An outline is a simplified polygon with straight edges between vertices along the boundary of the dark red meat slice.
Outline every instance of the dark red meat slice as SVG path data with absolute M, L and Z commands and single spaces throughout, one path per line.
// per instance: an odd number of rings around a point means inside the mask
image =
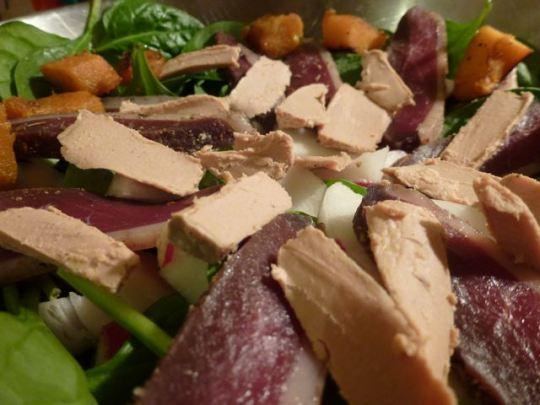
M 247 72 L 260 56 L 239 42 L 231 35 L 222 32 L 216 34 L 215 38 L 217 44 L 236 46 L 240 46 L 241 50 L 240 58 L 238 59 L 239 67 L 232 67 L 224 69 L 228 77 L 232 84 L 236 84 Z
M 480 170 L 501 176 L 511 173 L 528 165 L 540 162 L 540 103 L 534 102 L 531 106 L 526 114 L 515 126 L 504 144 L 494 156 L 484 163 Z
M 233 131 L 229 124 L 216 118 L 203 118 L 190 120 L 156 119 L 129 117 L 113 114 L 112 115 L 117 122 L 137 130 L 147 138 L 165 145 L 175 150 L 190 153 L 200 150 L 204 145 L 211 145 L 217 149 L 227 149 L 232 147 L 233 141 Z M 60 158 L 60 145 L 56 137 L 76 120 L 76 114 L 65 115 L 36 117 L 12 121 L 12 130 L 16 137 L 14 147 L 18 159 L 35 158 Z
M 284 62 L 289 65 L 292 75 L 290 85 L 287 90 L 287 95 L 301 87 L 312 84 L 318 83 L 326 85 L 328 89 L 326 100 L 329 101 L 333 96 L 341 84 L 341 80 L 333 59 L 329 52 L 312 44 L 305 44 L 289 55 L 285 57 Z
M 419 146 L 410 153 L 397 161 L 393 166 L 405 166 L 417 164 L 421 163 L 427 159 L 434 158 L 438 157 L 441 153 L 448 145 L 453 137 L 442 137 L 434 140 L 426 144 Z
M 234 254 L 228 258 L 208 293 L 192 311 L 168 353 L 141 392 L 139 404 L 225 404 L 240 403 L 263 404 L 278 404 L 289 390 L 306 390 L 312 393 L 315 402 L 322 386 L 320 378 L 315 378 L 311 385 L 303 385 L 298 381 L 293 386 L 287 386 L 300 353 L 305 353 L 305 339 L 279 288 L 270 275 L 270 266 L 275 260 L 280 246 L 311 222 L 307 217 L 291 214 L 285 214 L 278 217 L 254 235 Z
M 365 207 L 387 199 L 400 200 L 427 208 L 439 219 L 445 229 L 449 264 L 452 275 L 453 288 L 458 300 L 455 321 L 460 331 L 460 341 L 456 354 L 463 363 L 466 369 L 496 401 L 503 403 L 540 404 L 540 292 L 538 288 L 518 279 L 500 264 L 492 252 L 492 242 L 480 236 L 467 224 L 435 205 L 430 199 L 418 192 L 396 185 L 377 185 L 368 187 L 368 194 L 362 202 Z M 354 222 L 355 230 L 365 241 L 366 225 L 361 206 L 357 212 Z
M 446 33 L 444 20 L 436 14 L 425 10 L 420 7 L 412 7 L 404 16 L 399 23 L 397 30 L 390 43 L 388 51 L 390 63 L 412 91 L 414 95 L 415 105 L 406 106 L 398 111 L 384 136 L 384 142 L 392 148 L 411 151 L 421 143 L 418 132 L 419 127 L 424 121 L 433 107 L 437 98 L 441 96 L 440 92 L 446 73 L 438 64 L 438 51 L 441 47 L 441 41 L 446 47 Z

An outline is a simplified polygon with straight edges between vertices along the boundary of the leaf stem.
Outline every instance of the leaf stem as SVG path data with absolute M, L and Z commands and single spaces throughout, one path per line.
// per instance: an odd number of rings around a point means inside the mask
M 117 296 L 107 291 L 103 288 L 85 279 L 75 275 L 63 269 L 59 269 L 57 274 L 69 284 L 109 315 L 124 328 L 130 332 L 146 346 L 157 355 L 161 357 L 166 354 L 172 341 L 171 337 L 147 317 L 135 310 Z

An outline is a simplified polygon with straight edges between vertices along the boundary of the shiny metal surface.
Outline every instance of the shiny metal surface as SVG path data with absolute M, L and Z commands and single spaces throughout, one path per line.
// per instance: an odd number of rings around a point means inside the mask
M 418 4 L 437 12 L 447 18 L 464 21 L 477 15 L 483 4 L 483 0 L 274 0 L 270 1 L 252 0 L 170 0 L 165 2 L 182 8 L 206 22 L 221 20 L 238 20 L 249 21 L 263 14 L 294 11 L 302 15 L 308 33 L 315 36 L 318 31 L 317 25 L 325 8 L 333 7 L 342 12 L 352 12 L 360 15 L 382 28 L 393 29 L 404 12 L 412 6 Z M 540 0 L 494 0 L 493 10 L 488 20 L 490 24 L 528 40 L 537 46 L 540 46 Z M 81 30 L 86 16 L 86 4 L 81 4 L 26 17 L 22 19 L 45 30 L 69 37 L 76 37 Z

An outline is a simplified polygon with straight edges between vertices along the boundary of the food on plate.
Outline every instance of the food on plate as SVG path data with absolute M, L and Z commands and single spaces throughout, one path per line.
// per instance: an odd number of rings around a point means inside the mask
M 100 96 L 109 93 L 117 87 L 121 81 L 121 78 L 110 64 L 100 55 L 88 53 L 71 56 L 60 60 L 47 63 L 41 66 L 41 70 L 44 76 L 54 84 L 65 91 L 86 91 L 92 94 Z
M 68 39 L 17 21 L 0 24 L 0 361 L 10 372 L 0 374 L 0 403 L 196 404 L 231 403 L 292 404 L 535 404 L 540 402 L 540 152 L 540 119 L 538 51 L 508 32 L 484 24 L 492 5 L 488 0 L 477 18 L 459 23 L 418 5 L 403 11 L 399 20 L 380 27 L 351 10 L 313 9 L 319 20 L 286 9 L 248 21 L 201 21 L 182 10 L 151 0 L 119 0 L 105 4 L 92 0 L 80 36 Z
M 533 52 L 533 49 L 516 39 L 513 35 L 502 32 L 487 25 L 480 28 L 470 43 L 463 58 L 460 63 L 456 72 L 453 94 L 458 100 L 471 100 L 483 96 L 491 94 L 497 86 L 510 72 L 516 65 Z

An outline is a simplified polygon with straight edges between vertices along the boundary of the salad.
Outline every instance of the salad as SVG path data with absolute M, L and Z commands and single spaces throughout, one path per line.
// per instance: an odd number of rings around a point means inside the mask
M 492 4 L 487 0 L 478 18 L 458 23 L 416 5 L 405 12 L 394 32 L 379 29 L 359 16 L 324 9 L 318 38 L 307 38 L 299 14 L 265 15 L 251 22 L 219 21 L 206 25 L 184 11 L 149 0 L 117 0 L 107 7 L 93 0 L 83 33 L 75 39 L 63 38 L 16 20 L 0 25 L 0 29 L 0 404 L 232 404 L 397 404 L 536 404 L 540 402 L 540 186 L 540 102 L 538 51 L 524 41 L 485 23 Z

